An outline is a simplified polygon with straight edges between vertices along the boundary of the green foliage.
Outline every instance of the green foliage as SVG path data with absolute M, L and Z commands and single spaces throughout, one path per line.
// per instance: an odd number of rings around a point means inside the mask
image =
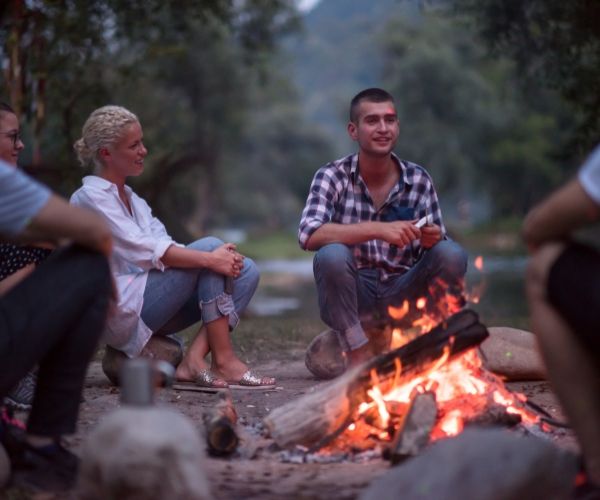
M 298 18 L 292 0 L 234 2 L 226 0 L 187 2 L 96 0 L 89 2 L 59 0 L 54 2 L 14 3 L 19 9 L 0 7 L 0 59 L 6 67 L 19 69 L 25 78 L 20 80 L 12 73 L 0 83 L 0 90 L 11 99 L 18 112 L 23 108 L 23 127 L 29 152 L 25 156 L 26 168 L 67 196 L 78 186 L 82 172 L 73 167 L 75 162 L 71 148 L 87 115 L 95 108 L 108 103 L 122 104 L 140 115 L 150 153 L 144 176 L 131 182 L 167 223 L 173 234 L 180 238 L 199 233 L 214 222 L 232 223 L 231 214 L 248 211 L 239 198 L 231 200 L 229 192 L 244 192 L 239 180 L 266 171 L 265 158 L 246 161 L 251 152 L 244 150 L 264 134 L 250 122 L 254 111 L 248 96 L 263 92 L 262 100 L 269 106 L 279 105 L 262 90 L 276 87 L 267 80 L 278 76 L 271 63 L 278 39 L 298 26 Z M 300 125 L 289 139 L 293 147 L 291 151 L 284 136 L 293 127 L 281 128 L 275 116 L 272 123 L 266 119 L 263 124 L 270 132 L 270 140 L 279 145 L 277 162 L 269 166 L 281 179 L 286 169 L 295 184 L 303 182 L 303 175 L 289 170 L 306 159 L 305 151 L 317 150 L 323 146 Z M 283 186 L 276 195 L 273 182 L 262 190 L 285 206 L 288 195 L 298 198 L 298 187 Z M 288 96 L 282 96 L 293 120 L 297 102 Z M 280 220 L 290 223 L 289 211 L 298 209 L 297 198 Z M 252 215 L 267 217 L 270 207 Z M 13 62 L 11 50 L 16 47 L 19 56 Z M 307 137 L 309 148 L 298 145 Z
M 243 254 L 255 259 L 263 260 L 276 259 L 311 259 L 314 254 L 303 250 L 299 247 L 296 233 L 291 231 L 276 231 L 278 232 L 260 233 L 251 233 L 249 239 L 245 242 L 238 245 L 238 250 Z
M 488 198 L 494 216 L 521 215 L 536 201 L 564 179 L 565 168 L 560 160 L 560 150 L 569 127 L 564 124 L 564 107 L 558 97 L 547 92 L 524 93 L 516 84 L 519 77 L 514 65 L 505 59 L 489 60 L 460 19 L 449 18 L 442 12 L 424 13 L 418 22 L 411 22 L 402 16 L 390 21 L 383 41 L 386 51 L 384 71 L 386 85 L 396 97 L 401 123 L 401 135 L 398 146 L 403 157 L 421 164 L 430 171 L 439 191 L 446 194 L 446 207 L 452 199 L 475 206 Z
M 468 13 L 473 28 L 478 31 L 495 54 L 513 58 L 517 62 L 520 75 L 528 85 L 542 84 L 558 90 L 571 103 L 582 118 L 575 138 L 581 150 L 586 151 L 597 143 L 600 130 L 600 94 L 597 90 L 600 77 L 600 3 L 588 0 L 453 0 L 451 3 L 457 11 Z

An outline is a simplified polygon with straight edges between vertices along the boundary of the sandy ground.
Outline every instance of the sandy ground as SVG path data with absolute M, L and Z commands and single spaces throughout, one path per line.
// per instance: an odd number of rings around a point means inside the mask
M 389 470 L 390 463 L 378 457 L 358 464 L 349 462 L 324 464 L 308 463 L 295 464 L 283 462 L 280 453 L 268 439 L 261 439 L 256 430 L 262 419 L 269 411 L 303 394 L 322 383 L 314 379 L 304 366 L 302 351 L 286 353 L 285 359 L 268 361 L 254 367 L 262 374 L 276 377 L 278 389 L 272 392 L 246 391 L 233 391 L 233 400 L 247 439 L 240 447 L 241 452 L 227 459 L 207 458 L 206 467 L 215 499 L 279 499 L 283 498 L 314 499 L 355 499 L 371 481 Z M 101 419 L 119 406 L 119 391 L 111 386 L 103 374 L 99 362 L 95 362 L 90 366 L 81 407 L 78 433 L 68 441 L 77 452 L 86 436 Z M 201 417 L 203 409 L 212 405 L 218 400 L 216 395 L 207 393 L 161 389 L 156 396 L 157 403 L 174 407 L 189 417 L 201 429 Z M 510 383 L 510 388 L 523 393 L 533 402 L 558 419 L 564 418 L 555 398 L 546 382 Z M 561 446 L 575 450 L 576 445 L 571 432 L 563 429 L 553 429 L 546 437 Z M 49 498 L 72 499 L 73 495 L 34 497 L 41 500 Z M 8 498 L 28 498 L 14 494 Z

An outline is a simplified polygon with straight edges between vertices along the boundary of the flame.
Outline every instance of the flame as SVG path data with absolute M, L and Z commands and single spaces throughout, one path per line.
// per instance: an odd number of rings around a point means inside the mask
M 384 428 L 388 428 L 390 417 L 389 413 L 386 408 L 382 393 L 379 386 L 379 382 L 376 371 L 372 369 L 371 374 L 372 388 L 367 391 L 367 393 L 375 403 L 377 406 L 382 424 Z
M 475 258 L 474 263 L 475 268 L 480 271 L 483 271 L 483 257 L 480 255 Z
M 459 410 L 451 411 L 440 420 L 439 426 L 444 433 L 448 436 L 452 436 L 456 435 L 462 431 L 464 427 L 462 417 Z
M 435 395 L 440 417 L 431 432 L 431 440 L 459 434 L 470 420 L 475 418 L 490 406 L 502 405 L 507 413 L 519 414 L 522 422 L 540 425 L 539 417 L 525 408 L 526 397 L 522 394 L 513 393 L 506 388 L 503 381 L 497 376 L 483 368 L 481 359 L 474 348 L 450 361 L 452 338 L 450 347 L 446 347 L 441 357 L 425 372 L 418 376 L 408 377 L 404 374 L 400 360 L 395 359 L 395 372 L 391 382 L 389 378 L 382 385 L 375 370 L 370 373 L 371 383 L 366 392 L 369 400 L 359 404 L 356 422 L 347 427 L 349 431 L 355 431 L 361 435 L 378 436 L 381 440 L 391 439 L 392 429 L 399 424 L 416 393 L 431 392 Z M 463 307 L 466 299 L 477 304 L 485 286 L 483 281 L 462 296 L 448 292 L 450 286 L 439 278 L 428 289 L 428 295 L 411 302 L 405 299 L 400 307 L 389 306 L 388 310 L 390 317 L 395 321 L 403 320 L 408 326 L 393 329 L 390 348 L 395 349 L 426 333 Z M 483 256 L 476 256 L 474 267 L 481 272 L 483 268 Z M 365 432 L 364 426 L 370 426 Z
M 406 316 L 406 315 L 409 311 L 409 301 L 405 300 L 400 308 L 392 307 L 394 306 L 389 306 L 388 311 L 389 315 L 395 320 L 399 320 Z
M 424 374 L 399 383 L 401 376 L 401 367 L 398 362 L 391 390 L 383 393 L 376 373 L 372 370 L 371 375 L 372 386 L 367 392 L 372 401 L 361 403 L 358 412 L 359 416 L 376 407 L 381 424 L 376 434 L 383 436 L 382 429 L 388 429 L 393 420 L 387 408 L 386 402 L 400 402 L 408 405 L 416 392 L 430 391 L 434 392 L 441 416 L 431 436 L 446 437 L 453 436 L 462 431 L 466 421 L 476 416 L 491 400 L 505 407 L 508 413 L 518 414 L 524 423 L 533 424 L 539 423 L 539 418 L 523 407 L 524 395 L 510 392 L 504 385 L 501 379 L 482 367 L 482 362 L 475 349 L 470 350 L 452 361 L 448 361 L 451 349 L 447 348 L 439 360 Z

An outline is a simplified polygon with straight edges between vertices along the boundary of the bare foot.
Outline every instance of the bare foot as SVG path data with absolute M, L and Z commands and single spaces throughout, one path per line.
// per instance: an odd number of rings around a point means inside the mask
M 193 367 L 188 360 L 184 358 L 184 359 L 177 367 L 175 374 L 175 379 L 179 381 L 194 381 L 202 370 L 208 370 L 209 366 L 204 362 L 196 362 Z
M 347 352 L 346 354 L 348 362 L 348 366 L 351 367 L 359 365 L 371 359 L 374 355 L 372 351 L 369 342 L 363 346 L 357 349 Z
M 211 370 L 217 375 L 225 380 L 239 380 L 250 368 L 238 358 L 234 356 L 226 362 L 213 360 Z

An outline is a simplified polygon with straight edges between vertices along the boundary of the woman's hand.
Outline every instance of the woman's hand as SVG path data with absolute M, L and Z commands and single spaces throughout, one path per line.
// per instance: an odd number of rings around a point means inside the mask
M 210 253 L 211 257 L 210 269 L 220 274 L 227 276 L 238 277 L 243 266 L 243 261 L 244 257 L 236 251 L 236 246 L 231 243 L 225 243 L 225 244 L 217 248 Z

